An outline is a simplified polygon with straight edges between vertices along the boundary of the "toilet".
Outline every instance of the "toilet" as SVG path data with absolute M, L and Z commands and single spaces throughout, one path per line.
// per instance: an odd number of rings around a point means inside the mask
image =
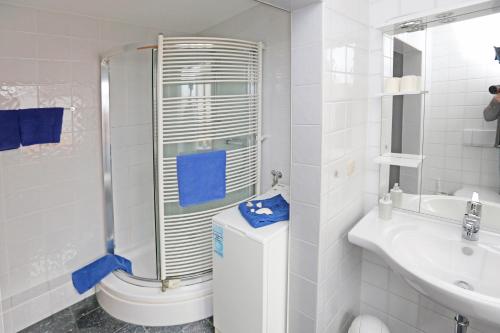
M 379 319 L 375 317 L 368 315 L 361 315 L 356 317 L 349 328 L 348 333 L 390 333 L 390 332 L 386 325 Z

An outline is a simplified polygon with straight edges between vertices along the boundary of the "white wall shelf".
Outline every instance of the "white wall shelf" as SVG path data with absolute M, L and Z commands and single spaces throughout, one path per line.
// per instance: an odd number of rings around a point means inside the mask
M 427 91 L 405 91 L 407 92 L 389 93 L 385 93 L 377 94 L 377 97 L 392 96 L 396 96 L 415 95 L 421 95 L 426 94 L 429 92 Z
M 391 153 L 386 153 L 382 155 L 375 158 L 374 162 L 378 164 L 391 165 L 396 165 L 404 167 L 414 168 L 418 168 L 422 162 L 425 156 L 421 155 L 407 154 Z

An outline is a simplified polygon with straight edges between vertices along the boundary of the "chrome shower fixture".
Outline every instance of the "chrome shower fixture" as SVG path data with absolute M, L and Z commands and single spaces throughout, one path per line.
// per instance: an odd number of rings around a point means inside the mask
M 276 170 L 275 169 L 271 170 L 271 175 L 273 176 L 272 187 L 273 187 L 278 184 L 279 181 L 283 176 L 282 172 L 280 170 Z

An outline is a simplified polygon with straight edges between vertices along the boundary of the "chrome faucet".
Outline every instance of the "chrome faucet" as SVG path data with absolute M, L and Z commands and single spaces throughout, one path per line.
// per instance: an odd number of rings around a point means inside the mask
M 479 196 L 477 192 L 474 192 L 471 200 L 467 202 L 466 214 L 464 214 L 462 228 L 462 238 L 466 240 L 473 241 L 477 241 L 479 238 L 479 234 L 481 217 L 481 213 L 482 205 L 479 201 Z

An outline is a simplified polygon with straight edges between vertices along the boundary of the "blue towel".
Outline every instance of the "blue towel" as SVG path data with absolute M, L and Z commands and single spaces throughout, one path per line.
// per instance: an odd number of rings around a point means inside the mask
M 269 225 L 280 221 L 289 220 L 289 205 L 287 201 L 280 194 L 271 198 L 262 200 L 256 200 L 250 201 L 253 206 L 249 206 L 247 202 L 240 203 L 238 207 L 240 212 L 242 215 L 252 227 L 257 228 Z M 273 212 L 271 215 L 261 214 L 257 214 L 256 211 L 262 208 L 269 208 Z M 261 203 L 263 207 L 258 207 L 256 203 Z M 251 212 L 253 208 L 254 212 Z
M 23 146 L 27 146 L 36 144 L 55 143 L 59 143 L 61 134 L 63 113 L 65 109 L 61 108 L 37 108 L 35 109 L 25 109 L 19 110 L 20 127 L 21 135 L 21 142 Z
M 226 190 L 226 151 L 213 151 L 215 152 L 200 153 L 185 155 L 179 155 L 176 160 L 177 164 L 177 172 L 179 195 L 179 203 L 181 207 L 185 207 L 225 198 Z
M 19 110 L 6 110 L 4 111 L 0 110 L 0 151 L 20 148 L 21 138 L 20 140 L 19 117 Z
M 496 55 L 495 60 L 499 61 L 500 64 L 500 47 L 494 47 Z
M 122 270 L 132 274 L 131 262 L 129 260 L 117 255 L 108 254 L 101 258 L 76 271 L 72 273 L 72 279 L 75 289 L 81 294 L 92 288 L 110 273 L 116 270 Z

